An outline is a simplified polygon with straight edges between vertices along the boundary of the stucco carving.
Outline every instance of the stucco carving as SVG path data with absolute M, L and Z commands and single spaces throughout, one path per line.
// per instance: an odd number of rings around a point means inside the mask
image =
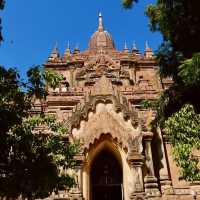
M 129 105 L 127 99 L 123 96 L 120 93 L 110 82 L 105 76 L 102 76 L 89 93 L 87 98 L 85 98 L 89 100 L 86 102 L 84 102 L 84 105 L 79 105 L 78 107 L 73 114 L 71 118 L 71 127 L 74 128 L 79 128 L 81 120 L 83 120 L 87 121 L 88 119 L 88 114 L 91 112 L 95 113 L 96 111 L 96 106 L 98 103 L 102 103 L 107 104 L 111 103 L 115 106 L 113 108 L 117 114 L 118 113 L 121 112 L 125 121 L 130 120 L 131 124 L 135 129 L 139 124 L 139 119 L 137 114 L 138 113 L 128 107 Z
M 84 143 L 86 148 L 92 143 L 101 136 L 102 133 L 111 133 L 114 138 L 116 137 L 119 141 L 123 143 L 124 147 L 130 148 L 130 137 L 133 145 L 133 138 L 137 136 L 141 133 L 141 129 L 139 125 L 139 120 L 136 112 L 130 110 L 128 106 L 128 102 L 126 98 L 122 96 L 106 77 L 102 76 L 98 82 L 94 86 L 89 96 L 89 100 L 82 108 L 80 104 L 78 109 L 74 112 L 71 119 L 72 130 L 72 134 L 79 139 Z M 139 142 L 141 145 L 141 141 L 139 141 L 136 148 L 139 148 Z
M 72 133 L 75 138 L 80 139 L 83 144 L 84 144 L 85 148 L 89 148 L 90 144 L 94 143 L 95 139 L 99 139 L 102 134 L 111 133 L 113 138 L 117 138 L 120 144 L 121 143 L 122 143 L 124 147 L 129 148 L 128 142 L 131 137 L 132 139 L 140 134 L 140 129 L 139 127 L 135 128 L 133 127 L 130 118 L 129 120 L 125 120 L 122 112 L 116 112 L 116 111 L 113 104 L 111 103 L 103 104 L 105 103 L 98 103 L 95 108 L 95 112 L 89 112 L 86 120 L 82 120 L 81 119 L 79 128 L 74 128 L 72 129 Z

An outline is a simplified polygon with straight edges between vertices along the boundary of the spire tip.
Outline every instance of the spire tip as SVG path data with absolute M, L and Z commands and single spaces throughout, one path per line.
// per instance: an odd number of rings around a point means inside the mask
M 98 23 L 99 23 L 98 26 L 98 31 L 101 32 L 103 31 L 103 23 L 102 16 L 101 12 L 99 12 Z

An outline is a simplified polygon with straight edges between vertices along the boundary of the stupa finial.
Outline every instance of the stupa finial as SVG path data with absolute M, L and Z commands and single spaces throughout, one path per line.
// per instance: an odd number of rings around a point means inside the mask
M 145 52 L 144 53 L 146 54 L 144 54 L 146 58 L 152 58 L 153 56 L 153 52 L 151 48 L 150 48 L 148 43 L 146 40 L 145 45 Z
M 56 40 L 56 42 L 53 49 L 52 48 L 52 53 L 56 54 L 57 52 L 58 54 L 58 42 Z
M 137 50 L 136 42 L 134 41 L 133 40 L 132 49 L 133 50 Z
M 147 40 L 145 43 L 145 49 L 149 49 L 149 45 Z
M 99 13 L 98 22 L 98 31 L 101 32 L 103 31 L 103 21 L 101 12 Z
M 67 46 L 67 47 L 64 53 L 64 57 L 66 57 L 70 56 L 71 52 L 70 51 L 70 41 L 68 39 Z
M 129 50 L 127 46 L 127 42 L 125 40 L 124 47 L 124 52 L 127 53 L 129 52 Z
M 67 48 L 70 49 L 70 41 L 68 39 Z
M 124 43 L 124 49 L 128 49 L 127 46 L 126 40 Z
M 50 61 L 52 61 L 58 58 L 59 58 L 58 44 L 57 41 L 53 49 L 52 50 L 52 51 L 48 59 Z

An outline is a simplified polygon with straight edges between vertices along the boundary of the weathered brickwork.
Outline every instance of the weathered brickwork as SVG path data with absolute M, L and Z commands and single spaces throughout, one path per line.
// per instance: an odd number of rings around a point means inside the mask
M 134 44 L 132 49 L 130 50 L 125 46 L 123 51 L 118 51 L 110 34 L 104 30 L 101 14 L 99 17 L 99 23 L 97 31 L 93 34 L 89 42 L 88 49 L 82 52 L 76 47 L 72 53 L 69 47 L 65 50 L 64 55 L 61 56 L 55 47 L 45 64 L 45 69 L 52 69 L 64 75 L 65 79 L 56 90 L 49 89 L 49 94 L 46 101 L 46 113 L 56 115 L 57 119 L 64 121 L 69 128 L 71 136 L 81 141 L 82 152 L 76 157 L 81 163 L 74 172 L 77 178 L 77 185 L 67 193 L 62 191 L 59 197 L 53 195 L 52 198 L 58 198 L 94 200 L 100 199 L 96 197 L 94 193 L 99 190 L 94 187 L 93 180 L 98 182 L 92 174 L 95 170 L 93 166 L 101 152 L 107 151 L 111 153 L 118 161 L 122 174 L 121 182 L 115 182 L 109 169 L 101 174 L 103 178 L 108 177 L 106 173 L 110 175 L 110 182 L 101 182 L 103 186 L 97 186 L 101 189 L 108 185 L 114 187 L 112 183 L 121 184 L 119 193 L 123 197 L 118 198 L 128 200 L 131 199 L 160 199 L 167 200 L 174 199 L 185 200 L 195 198 L 195 194 L 199 193 L 199 184 L 195 185 L 179 180 L 179 171 L 172 159 L 170 145 L 163 135 L 162 131 L 158 129 L 155 133 L 150 130 L 150 123 L 155 116 L 155 112 L 150 109 L 143 109 L 140 103 L 144 100 L 154 101 L 160 94 L 165 89 L 172 83 L 170 79 L 163 80 L 161 85 L 158 73 L 158 69 L 151 49 L 146 43 L 145 53 L 141 54 Z M 106 189 L 101 191 L 106 193 L 101 199 L 119 199 L 116 197 L 109 197 L 112 192 Z M 105 166 L 102 165 L 103 172 Z

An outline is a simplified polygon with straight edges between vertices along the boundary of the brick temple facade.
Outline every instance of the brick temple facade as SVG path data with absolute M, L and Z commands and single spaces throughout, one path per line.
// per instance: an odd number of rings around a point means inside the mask
M 52 194 L 52 198 L 96 200 L 162 199 L 191 199 L 195 198 L 195 194 L 199 192 L 199 186 L 181 180 L 179 176 L 179 170 L 173 160 L 171 153 L 171 145 L 161 130 L 151 131 L 150 123 L 155 116 L 155 111 L 141 107 L 141 101 L 146 100 L 153 101 L 158 98 L 162 91 L 171 84 L 171 80 L 163 80 L 162 85 L 159 78 L 158 67 L 155 61 L 152 49 L 146 44 L 144 55 L 133 45 L 132 49 L 127 49 L 126 44 L 122 51 L 117 50 L 111 35 L 104 29 L 101 15 L 99 15 L 97 31 L 91 37 L 88 47 L 85 51 L 81 52 L 76 47 L 72 53 L 69 46 L 61 57 L 56 47 L 54 48 L 45 65 L 45 69 L 51 69 L 64 75 L 65 79 L 56 90 L 49 89 L 49 94 L 46 101 L 46 113 L 56 115 L 57 119 L 65 122 L 69 129 L 72 137 L 80 141 L 81 145 L 81 153 L 75 157 L 80 161 L 80 165 L 74 170 L 76 177 L 76 184 L 68 193 L 62 192 L 57 196 Z

